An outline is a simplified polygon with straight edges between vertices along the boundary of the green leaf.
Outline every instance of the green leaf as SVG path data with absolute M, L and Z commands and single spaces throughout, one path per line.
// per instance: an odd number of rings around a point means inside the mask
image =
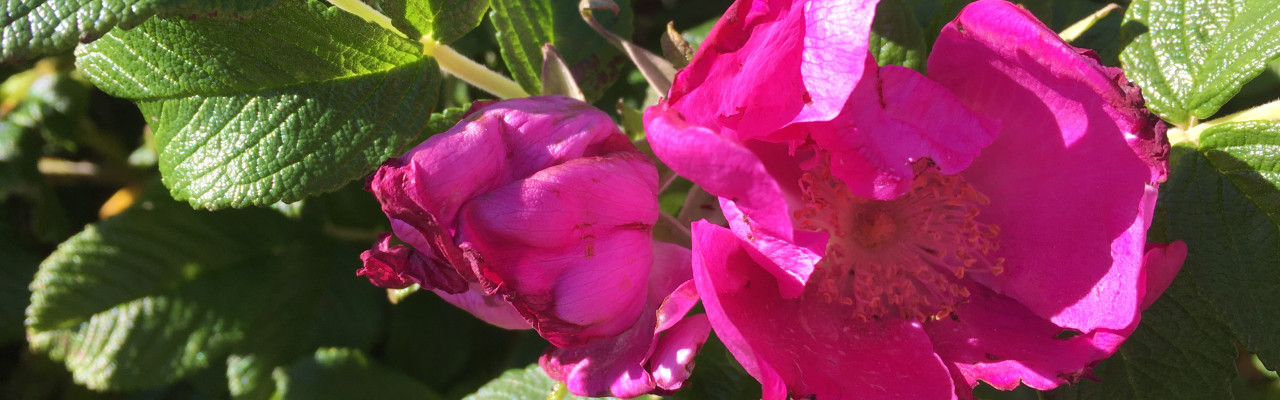
M 226 374 L 231 394 L 238 400 L 256 400 L 270 398 L 276 392 L 276 383 L 272 376 L 272 370 L 294 363 L 299 357 L 310 357 L 317 347 L 340 347 L 364 351 L 369 350 L 380 334 L 386 304 L 382 290 L 368 284 L 366 280 L 353 278 L 353 271 L 359 267 L 358 255 L 367 243 L 358 248 L 350 244 L 337 242 L 318 235 L 306 235 L 300 248 L 307 249 L 309 267 L 307 271 L 314 279 L 302 279 L 309 290 L 294 294 L 289 298 L 298 300 L 293 304 L 270 312 L 276 316 L 274 325 L 266 325 L 252 331 L 248 339 L 236 347 L 235 353 L 228 357 Z M 286 288 L 294 286 L 281 282 L 275 283 Z M 325 200 L 328 195 L 315 200 Z
M 95 390 L 130 390 L 163 386 L 203 368 L 229 353 L 247 338 L 263 338 L 268 332 L 296 325 L 292 317 L 315 285 L 303 249 L 288 246 L 285 240 L 296 236 L 279 214 L 265 209 L 202 212 L 168 199 L 145 198 L 123 214 L 90 226 L 64 243 L 42 263 L 31 286 L 33 294 L 27 314 L 28 336 L 33 348 L 65 363 L 77 381 Z
M 1227 1 L 1213 0 L 1139 0 L 1131 3 L 1125 17 L 1124 30 L 1133 40 L 1120 55 L 1127 76 L 1142 88 L 1148 107 L 1167 120 L 1183 126 L 1189 125 L 1193 118 L 1202 119 L 1210 117 L 1239 91 L 1242 86 L 1265 69 L 1266 62 L 1280 54 L 1280 0 Z
M 243 17 L 274 4 L 276 0 L 148 0 L 21 0 L 7 2 L 4 12 L 0 16 L 0 61 L 18 58 L 28 58 L 68 51 L 81 42 L 88 42 L 101 36 L 116 27 L 129 29 L 156 15 L 201 16 L 227 15 L 237 17 Z
M 236 207 L 296 201 L 308 196 L 337 189 L 421 140 L 435 104 L 440 78 L 436 62 L 421 55 L 419 45 L 347 13 L 315 1 L 285 3 L 243 22 L 156 18 L 132 30 L 114 32 L 78 50 L 78 65 L 91 81 L 110 94 L 135 100 L 155 132 L 162 176 L 174 197 L 203 208 Z
M 921 23 L 927 43 L 931 46 L 943 27 L 954 19 L 962 9 L 975 0 L 906 0 L 914 12 L 916 20 Z
M 267 362 L 261 357 L 253 355 L 230 355 L 227 360 L 227 377 L 229 394 L 236 400 L 261 400 L 268 399 L 276 392 L 272 373 L 278 362 Z
M 547 398 L 557 383 L 543 372 L 539 365 L 535 363 L 523 369 L 512 369 L 505 372 L 500 376 L 486 384 L 476 392 L 462 399 L 464 400 L 518 400 Z M 566 394 L 561 400 L 578 400 L 589 399 L 570 394 Z M 638 398 L 648 400 L 657 400 L 657 396 L 646 395 Z M 602 399 L 615 399 L 610 396 Z
M 433 39 L 443 44 L 451 43 L 477 27 L 480 23 L 489 7 L 489 0 L 375 0 L 366 2 L 391 18 L 393 25 L 413 39 L 430 34 Z
M 289 400 L 294 399 L 318 400 L 335 399 L 391 399 L 396 398 L 430 400 L 440 399 L 440 396 L 424 385 L 395 371 L 373 363 L 359 351 L 342 348 L 319 349 L 313 358 L 301 361 L 286 369 L 277 369 L 274 374 L 277 384 L 275 399 Z
M 30 298 L 30 293 L 26 287 L 35 273 L 40 260 L 34 254 L 18 245 L 18 241 L 8 232 L 0 230 L 0 260 L 5 260 L 0 265 L 0 346 L 8 344 L 22 339 L 24 332 L 23 328 L 24 312 Z
M 1215 318 L 1216 311 L 1212 305 L 1198 293 L 1192 278 L 1182 274 L 1156 303 L 1142 313 L 1142 321 L 1134 333 L 1112 357 L 1100 363 L 1091 373 L 1098 380 L 1083 380 L 1072 386 L 1059 389 L 1050 394 L 1049 399 L 1098 400 L 1120 399 L 1143 400 L 1174 400 L 1231 399 L 1230 382 L 1235 375 L 1236 350 L 1231 344 L 1231 334 L 1223 323 Z
M 880 65 L 899 65 L 914 69 L 923 73 L 924 71 L 929 48 L 924 39 L 924 34 L 912 11 L 903 0 L 882 0 L 877 6 L 870 36 L 870 50 Z
M 541 93 L 540 73 L 543 62 L 541 48 L 544 43 L 552 43 L 560 53 L 589 100 L 597 99 L 618 77 L 627 59 L 586 23 L 579 12 L 577 1 L 559 0 L 492 0 L 490 17 L 497 31 L 497 38 L 504 61 L 518 83 L 529 93 Z M 631 37 L 633 17 L 629 1 L 616 1 L 620 9 L 620 16 L 605 11 L 595 13 L 596 20 L 604 27 L 625 39 Z
M 1220 318 L 1228 324 L 1248 351 L 1255 352 L 1271 369 L 1280 366 L 1280 336 L 1275 335 L 1280 319 L 1280 290 L 1280 219 L 1280 164 L 1275 161 L 1280 155 L 1280 123 L 1256 122 L 1226 123 L 1201 133 L 1199 146 L 1175 160 L 1176 167 L 1161 193 L 1161 210 L 1168 215 L 1168 228 L 1172 239 L 1186 241 L 1190 253 L 1181 273 L 1192 276 L 1206 299 L 1214 305 Z

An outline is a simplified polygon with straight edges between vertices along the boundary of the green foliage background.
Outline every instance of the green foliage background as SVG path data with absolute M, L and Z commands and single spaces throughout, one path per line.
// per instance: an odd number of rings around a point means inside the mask
M 0 399 L 334 399 L 347 398 L 500 399 L 545 398 L 554 384 L 533 363 L 548 344 L 535 334 L 494 328 L 426 293 L 390 296 L 354 276 L 360 254 L 388 224 L 360 181 L 380 163 L 456 122 L 469 103 L 489 96 L 440 71 L 415 39 L 426 34 L 538 93 L 542 43 L 554 42 L 588 97 L 634 135 L 643 135 L 636 118 L 655 95 L 625 57 L 582 22 L 574 1 L 452 0 L 369 0 L 407 39 L 318 0 L 43 0 L 8 2 L 0 20 L 0 290 Z M 1050 392 L 977 390 L 982 399 L 1280 399 L 1280 334 L 1280 124 L 1275 116 L 1228 117 L 1280 97 L 1280 0 L 1138 0 L 1103 18 L 1072 44 L 1091 49 L 1142 87 L 1150 108 L 1188 139 L 1176 145 L 1170 181 L 1162 187 L 1152 239 L 1186 241 L 1192 252 L 1182 273 L 1116 356 L 1097 365 L 1094 379 Z M 967 0 L 881 0 L 873 30 L 872 50 L 879 62 L 923 70 L 934 37 Z M 695 47 L 730 2 L 619 1 L 621 13 L 595 12 L 605 27 L 657 53 L 668 21 Z M 758 399 L 758 386 L 714 338 L 705 347 L 681 399 Z M 1021 4 L 1059 31 L 1105 5 L 1093 0 L 1042 0 Z M 691 185 L 679 180 L 662 196 L 663 210 L 676 213 Z

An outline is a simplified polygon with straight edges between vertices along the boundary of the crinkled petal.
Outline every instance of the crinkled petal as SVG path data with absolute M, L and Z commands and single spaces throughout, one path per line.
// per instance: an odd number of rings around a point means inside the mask
M 462 228 L 458 236 L 476 256 L 477 275 L 488 292 L 501 294 L 529 319 L 542 336 L 559 347 L 574 347 L 594 338 L 616 335 L 632 325 L 644 306 L 647 293 L 647 281 L 653 261 L 651 230 L 658 213 L 656 201 L 657 181 L 655 168 L 635 151 L 614 153 L 606 157 L 578 158 L 538 172 L 527 178 L 493 190 L 468 202 L 461 213 Z
M 1146 153 L 1161 148 L 1147 144 L 1158 123 L 1133 108 L 1132 98 L 1110 71 L 1068 45 L 1025 10 L 1004 1 L 981 1 L 966 8 L 958 18 L 943 29 L 928 63 L 930 74 L 974 111 L 1003 121 L 999 136 L 961 175 L 991 201 L 978 217 L 979 221 L 1000 227 L 999 248 L 991 256 L 1006 258 L 1005 272 L 993 278 L 991 285 L 1059 326 L 1087 332 L 1097 329 L 1123 330 L 1136 320 L 1140 304 L 1140 276 L 1149 206 L 1154 204 L 1159 169 L 1160 156 Z
M 873 61 L 868 61 L 864 74 L 847 106 L 847 112 L 832 123 L 815 126 L 811 131 L 814 140 L 824 149 L 831 152 L 832 174 L 846 183 L 854 195 L 881 200 L 895 199 L 909 191 L 914 181 L 913 161 L 928 157 L 943 173 L 953 174 L 967 167 L 980 150 L 992 142 L 1000 124 L 995 120 L 972 113 L 946 89 L 911 69 L 895 66 L 876 67 Z
M 919 323 L 899 319 L 859 322 L 845 309 L 825 303 L 813 296 L 785 299 L 779 298 L 776 280 L 757 265 L 739 239 L 727 229 L 699 221 L 693 225 L 694 276 L 710 322 L 720 339 L 749 373 L 762 383 L 764 399 L 775 400 L 813 395 L 819 398 L 895 399 L 904 398 L 940 399 L 954 398 L 955 392 L 950 373 L 932 349 L 932 344 Z
M 361 253 L 360 257 L 363 265 L 361 269 L 357 270 L 357 276 L 366 276 L 374 286 L 390 289 L 402 289 L 425 280 L 425 273 L 420 263 L 411 263 L 410 258 L 413 250 L 407 246 L 402 245 L 390 246 L 391 233 L 385 232 L 379 235 L 374 247 Z
M 391 232 L 379 234 L 378 240 L 373 248 L 362 253 L 360 257 L 364 266 L 356 272 L 358 276 L 366 276 L 374 286 L 391 289 L 402 289 L 417 283 L 426 289 L 438 289 L 448 293 L 459 293 L 468 289 L 468 283 L 450 267 L 426 258 L 409 246 L 402 245 L 390 246 Z
M 934 344 L 934 348 L 944 361 L 956 368 L 964 378 L 967 392 L 980 380 L 1002 390 L 1012 390 L 1022 383 L 1040 390 L 1049 390 L 1063 383 L 1069 383 L 1085 375 L 1095 362 L 1110 356 L 1129 332 L 1096 331 L 1085 334 L 1068 331 L 1033 313 L 1017 301 L 976 287 L 968 302 L 958 306 L 952 317 L 929 322 L 925 327 Z

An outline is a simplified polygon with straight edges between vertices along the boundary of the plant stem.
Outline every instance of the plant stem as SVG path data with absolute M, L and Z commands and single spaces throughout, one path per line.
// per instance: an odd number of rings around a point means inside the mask
M 1254 121 L 1280 121 L 1280 100 L 1277 100 L 1212 120 L 1200 122 L 1192 116 L 1189 126 L 1185 129 L 1174 127 L 1169 129 L 1168 134 L 1171 144 L 1176 144 L 1182 142 L 1190 142 L 1197 145 L 1199 136 L 1205 131 L 1215 126 L 1231 122 Z
M 393 26 L 390 18 L 374 9 L 367 4 L 359 0 L 330 0 L 330 3 L 338 7 L 343 10 L 376 24 L 402 37 L 408 38 L 408 36 Z
M 503 99 L 529 97 L 528 93 L 512 80 L 494 72 L 458 53 L 451 48 L 435 41 L 429 34 L 419 39 L 423 47 L 423 54 L 434 57 L 442 70 L 451 74 L 468 83 Z M 408 36 L 393 25 L 390 18 L 360 0 L 330 0 L 331 4 L 347 12 L 374 23 L 401 37 L 408 38 Z
M 468 83 L 503 99 L 529 97 L 528 93 L 523 90 L 517 83 L 460 54 L 448 46 L 436 42 L 428 36 L 424 36 L 420 41 L 423 45 L 424 54 L 434 57 L 441 68 L 445 71 Z
M 1098 11 L 1073 24 L 1059 33 L 1059 35 L 1065 42 L 1073 42 L 1099 21 L 1113 11 L 1121 9 L 1116 3 L 1108 4 Z

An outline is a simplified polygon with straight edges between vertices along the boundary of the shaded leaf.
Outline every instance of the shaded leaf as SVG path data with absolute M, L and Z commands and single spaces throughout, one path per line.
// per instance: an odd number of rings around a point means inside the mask
M 1213 313 L 1229 325 L 1246 350 L 1253 352 L 1270 368 L 1280 367 L 1280 336 L 1275 335 L 1280 319 L 1280 290 L 1280 245 L 1280 164 L 1275 161 L 1280 155 L 1280 123 L 1258 122 L 1241 122 L 1215 126 L 1201 134 L 1199 147 L 1176 159 L 1176 167 L 1161 193 L 1161 211 L 1168 213 L 1168 228 L 1172 239 L 1186 241 L 1190 253 L 1181 273 L 1193 278 L 1204 296 L 1214 307 Z
M 1156 303 L 1143 312 L 1142 320 L 1135 332 L 1112 357 L 1101 362 L 1092 372 L 1097 381 L 1087 379 L 1050 393 L 1049 399 L 1074 400 L 1106 400 L 1113 399 L 1158 400 L 1182 399 L 1189 400 L 1216 399 L 1231 399 L 1230 381 L 1235 375 L 1236 350 L 1231 344 L 1231 335 L 1222 322 L 1215 319 L 1215 308 L 1198 293 L 1192 278 L 1184 274 L 1177 279 Z
M 31 288 L 33 293 L 28 315 L 28 336 L 33 348 L 65 362 L 77 381 L 93 389 L 129 390 L 162 386 L 199 370 L 225 355 L 247 337 L 256 337 L 276 327 L 289 326 L 300 296 L 312 286 L 298 270 L 309 265 L 281 240 L 292 236 L 277 213 L 263 209 L 226 211 L 215 213 L 196 211 L 171 200 L 152 197 L 143 200 L 123 214 L 90 226 L 64 243 L 42 263 Z
M 30 293 L 26 287 L 34 275 L 40 260 L 36 255 L 18 245 L 19 241 L 9 232 L 0 230 L 0 260 L 4 260 L 0 265 L 0 346 L 20 340 L 24 337 L 23 323 L 24 317 L 24 311 L 30 299 Z M 7 226 L 0 225 L 0 229 L 8 230 Z
M 272 398 L 285 400 L 296 399 L 316 400 L 337 399 L 388 399 L 397 398 L 431 400 L 440 399 L 440 396 L 424 385 L 395 371 L 376 364 L 358 351 L 344 348 L 327 348 L 318 350 L 313 358 L 301 361 L 286 369 L 278 369 L 273 375 L 277 383 L 276 395 Z

